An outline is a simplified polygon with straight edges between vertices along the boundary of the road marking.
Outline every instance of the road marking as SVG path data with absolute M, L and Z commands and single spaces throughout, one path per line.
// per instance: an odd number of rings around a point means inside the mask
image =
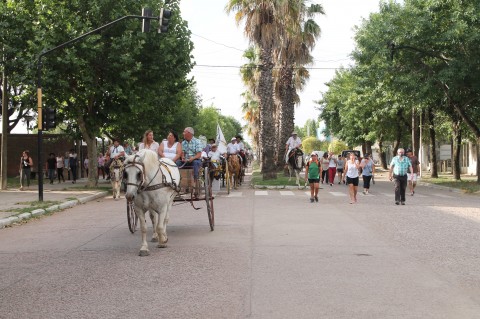
M 268 196 L 268 191 L 255 191 L 255 195 L 258 196 Z
M 280 194 L 283 196 L 294 196 L 295 194 L 291 191 L 280 191 Z
M 431 195 L 444 198 L 451 198 L 453 197 L 449 195 L 439 194 L 431 194 Z
M 242 197 L 243 193 L 241 192 L 234 192 L 230 193 L 227 197 Z
M 342 192 L 327 192 L 330 194 L 337 197 L 346 196 L 348 195 Z
M 380 193 L 383 195 L 389 197 L 395 197 L 395 194 L 393 193 Z

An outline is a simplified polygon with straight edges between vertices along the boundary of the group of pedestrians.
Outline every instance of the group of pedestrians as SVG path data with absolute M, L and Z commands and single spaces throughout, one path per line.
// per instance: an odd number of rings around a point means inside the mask
M 59 184 L 62 180 L 65 183 L 64 170 L 67 170 L 68 177 L 72 179 L 72 183 L 76 183 L 77 177 L 77 154 L 73 148 L 63 156 L 61 153 L 57 155 L 55 153 L 51 152 L 45 163 L 45 169 L 47 173 L 47 177 L 50 181 L 52 185 L 57 177 Z M 29 151 L 25 149 L 22 153 L 19 170 L 20 176 L 20 190 L 29 189 L 31 181 L 32 171 L 34 163 Z
M 363 183 L 363 194 L 368 196 L 372 180 L 374 183 L 375 166 L 370 154 L 366 153 L 361 160 L 352 152 L 348 154 L 346 160 L 339 156 L 336 159 L 331 152 L 325 153 L 319 161 L 317 153 L 312 152 L 310 161 L 306 164 L 305 180 L 309 182 L 310 186 L 310 202 L 318 201 L 318 192 L 320 183 L 328 183 L 333 186 L 336 172 L 339 178 L 338 185 L 342 182 L 349 186 L 349 193 L 350 205 L 358 202 L 357 196 L 360 176 L 362 177 Z M 394 181 L 395 197 L 395 205 L 405 205 L 405 196 L 407 185 L 408 184 L 410 191 L 410 196 L 414 195 L 420 164 L 417 157 L 413 155 L 412 150 L 407 150 L 407 156 L 404 156 L 405 152 L 403 148 L 400 148 L 390 164 L 389 175 L 389 180 Z

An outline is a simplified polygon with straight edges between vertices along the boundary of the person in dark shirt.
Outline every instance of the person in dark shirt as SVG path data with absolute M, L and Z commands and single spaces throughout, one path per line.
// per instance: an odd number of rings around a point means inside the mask
M 48 177 L 50 180 L 50 184 L 53 184 L 55 178 L 55 174 L 56 166 L 57 161 L 54 153 L 50 153 L 46 163 L 46 168 L 48 173 Z

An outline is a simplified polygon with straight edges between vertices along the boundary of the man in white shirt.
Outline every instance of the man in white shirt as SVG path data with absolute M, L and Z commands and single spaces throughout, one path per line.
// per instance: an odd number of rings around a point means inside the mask
M 120 143 L 118 139 L 114 139 L 113 142 L 113 144 L 109 149 L 107 153 L 110 157 L 110 162 L 109 160 L 108 167 L 109 167 L 113 161 L 120 158 L 122 160 L 124 159 L 125 155 L 125 151 L 122 145 L 120 145 Z
M 286 143 L 285 160 L 285 164 L 287 165 L 290 152 L 295 149 L 300 148 L 302 147 L 302 143 L 300 138 L 298 137 L 296 132 L 294 131 L 291 136 L 287 141 Z
M 238 147 L 238 145 L 236 143 L 237 141 L 235 137 L 234 136 L 231 140 L 231 141 L 227 146 L 227 156 L 234 154 L 237 154 L 239 150 Z

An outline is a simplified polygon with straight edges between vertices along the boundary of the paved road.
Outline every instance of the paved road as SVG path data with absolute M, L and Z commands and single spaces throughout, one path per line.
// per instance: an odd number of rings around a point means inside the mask
M 205 208 L 195 212 L 187 204 L 173 207 L 169 228 L 169 248 L 159 249 L 150 244 L 150 257 L 138 257 L 140 234 L 131 235 L 127 229 L 124 200 L 117 201 L 107 198 L 91 202 L 29 222 L 25 225 L 0 230 L 0 318 L 146 318 L 151 317 L 174 318 L 480 318 L 480 201 L 479 197 L 423 187 L 419 187 L 414 197 L 407 197 L 407 206 L 395 206 L 391 182 L 378 181 L 368 196 L 360 195 L 358 204 L 349 205 L 344 185 L 324 186 L 320 194 L 320 203 L 310 203 L 304 190 L 257 190 L 244 187 L 228 196 L 222 193 L 215 199 L 216 229 L 210 233 Z

